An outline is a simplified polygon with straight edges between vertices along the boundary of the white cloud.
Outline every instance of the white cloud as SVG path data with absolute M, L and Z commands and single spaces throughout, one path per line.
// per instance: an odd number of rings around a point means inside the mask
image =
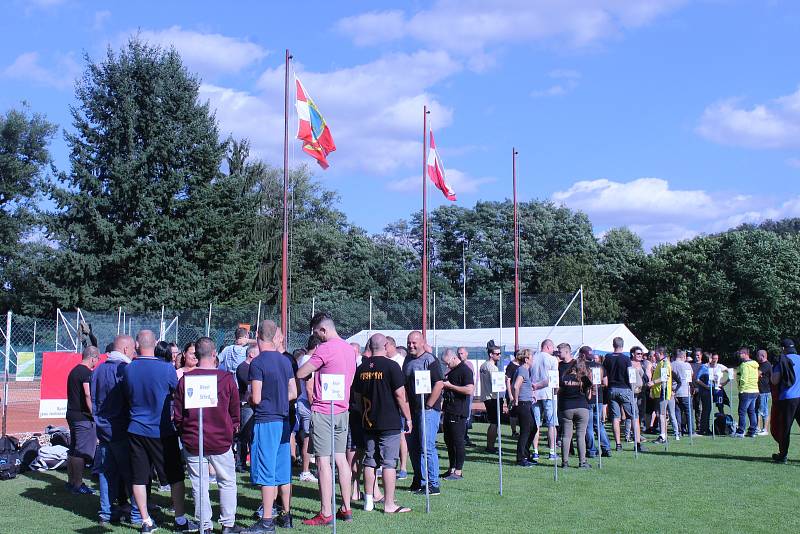
M 531 91 L 531 96 L 535 98 L 542 97 L 549 97 L 562 96 L 575 89 L 578 85 L 578 81 L 581 76 L 578 71 L 567 69 L 557 69 L 548 73 L 548 77 L 559 81 L 545 89 Z
M 697 132 L 704 137 L 717 143 L 759 149 L 771 149 L 800 147 L 800 87 L 796 92 L 776 99 L 766 104 L 758 104 L 749 109 L 740 105 L 740 100 L 736 99 L 723 100 L 706 108 L 697 127 Z
M 615 0 L 506 0 L 498 2 L 487 2 L 483 0 L 438 0 L 432 7 L 410 14 L 399 10 L 370 12 L 341 19 L 335 24 L 338 31 L 351 37 L 355 44 L 365 46 L 407 38 L 412 38 L 427 45 L 453 52 L 469 54 L 482 51 L 489 46 L 507 43 L 519 43 L 549 40 L 565 41 L 570 46 L 586 46 L 615 35 L 626 29 L 640 27 L 683 4 L 686 0 L 650 0 L 635 2 Z
M 587 213 L 600 230 L 623 225 L 641 235 L 647 247 L 666 242 L 674 242 L 704 233 L 720 232 L 744 223 L 758 223 L 768 219 L 778 219 L 800 215 L 800 197 L 779 203 L 772 199 L 732 193 L 672 189 L 666 180 L 655 178 L 641 178 L 627 182 L 617 182 L 605 179 L 577 182 L 566 190 L 555 192 L 551 198 L 556 202 Z
M 182 29 L 179 25 L 162 30 L 144 30 L 139 33 L 140 38 L 149 42 L 166 48 L 173 46 L 180 53 L 183 60 L 190 69 L 198 72 L 205 78 L 212 78 L 223 73 L 236 73 L 266 57 L 269 52 L 259 45 L 248 41 L 226 36 L 216 33 L 205 33 Z
M 429 89 L 463 68 L 445 52 L 420 51 L 413 54 L 393 54 L 369 63 L 327 72 L 306 71 L 300 63 L 295 65 L 298 75 L 330 126 L 338 150 L 329 157 L 332 167 L 383 174 L 418 164 L 421 151 L 421 126 L 423 105 L 428 104 L 434 128 L 443 128 L 452 122 L 452 110 L 439 102 Z M 201 89 L 201 96 L 209 98 L 217 113 L 223 131 L 251 139 L 255 153 L 271 161 L 280 161 L 283 137 L 283 88 L 284 74 L 282 65 L 264 72 L 258 82 L 258 92 L 246 92 L 205 85 Z M 292 118 L 290 125 L 292 138 L 295 132 L 296 119 Z
M 93 22 L 93 30 L 102 30 L 107 22 L 111 17 L 112 14 L 111 11 L 106 10 L 102 10 L 94 13 Z
M 21 54 L 9 65 L 2 72 L 3 77 L 14 79 L 30 81 L 38 85 L 53 87 L 59 89 L 67 89 L 71 87 L 80 71 L 80 66 L 75 60 L 72 54 L 56 54 L 52 67 L 46 67 L 41 64 L 39 52 L 32 51 Z
M 478 192 L 481 185 L 492 183 L 497 180 L 494 178 L 486 177 L 478 178 L 472 177 L 466 173 L 457 169 L 451 168 L 445 168 L 446 180 L 451 186 L 455 192 L 457 197 L 463 194 L 473 194 Z M 403 179 L 387 182 L 386 189 L 397 192 L 412 192 L 417 193 L 422 189 L 421 174 L 420 175 L 407 177 Z M 432 184 L 429 187 L 429 194 L 437 195 L 439 193 Z

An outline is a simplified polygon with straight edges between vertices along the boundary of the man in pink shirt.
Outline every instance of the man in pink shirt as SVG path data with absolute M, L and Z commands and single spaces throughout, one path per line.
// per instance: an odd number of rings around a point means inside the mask
M 311 429 L 311 441 L 316 460 L 321 501 L 321 510 L 317 515 L 302 522 L 307 525 L 327 525 L 333 521 L 332 498 L 332 472 L 329 458 L 333 454 L 339 475 L 339 482 L 343 505 L 337 512 L 337 520 L 352 521 L 352 512 L 350 507 L 351 489 L 351 473 L 346 457 L 346 452 L 349 417 L 348 413 L 350 389 L 355 373 L 356 365 L 352 347 L 337 334 L 334 322 L 328 313 L 318 313 L 311 321 L 312 332 L 321 342 L 309 360 L 298 369 L 297 378 L 302 380 L 314 372 Z M 321 375 L 336 374 L 345 376 L 344 399 L 333 403 L 333 429 L 331 425 L 331 402 L 322 400 Z M 331 434 L 333 434 L 334 450 L 331 450 Z

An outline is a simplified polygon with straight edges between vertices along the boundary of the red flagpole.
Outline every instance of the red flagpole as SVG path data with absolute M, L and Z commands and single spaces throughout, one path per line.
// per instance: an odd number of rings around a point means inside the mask
M 288 135 L 289 105 L 289 61 L 292 57 L 286 48 L 285 55 L 285 85 L 284 120 L 284 158 L 283 169 L 284 173 L 283 180 L 283 224 L 282 247 L 282 278 L 281 301 L 281 327 L 284 331 L 284 335 L 288 335 L 289 326 L 288 325 L 288 183 L 289 179 L 288 162 Z
M 426 337 L 427 323 L 428 265 L 427 219 L 427 197 L 426 164 L 427 130 L 427 106 L 423 106 L 423 134 L 422 167 L 422 202 L 423 206 L 422 227 L 423 254 L 422 263 L 422 331 L 423 337 Z
M 519 334 L 520 312 L 519 277 L 519 235 L 517 205 L 517 189 L 516 166 L 516 157 L 518 153 L 512 146 L 512 165 L 513 187 L 513 214 L 514 236 L 514 298 L 515 320 L 515 353 L 519 348 Z

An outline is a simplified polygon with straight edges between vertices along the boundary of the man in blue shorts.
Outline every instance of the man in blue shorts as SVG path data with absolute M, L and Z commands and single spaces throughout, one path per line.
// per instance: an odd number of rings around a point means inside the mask
M 558 358 L 552 355 L 555 348 L 552 340 L 546 339 L 540 344 L 541 350 L 532 356 L 530 367 L 531 382 L 535 392 L 535 402 L 532 407 L 534 419 L 537 428 L 533 440 L 534 451 L 532 458 L 535 460 L 539 458 L 538 447 L 540 429 L 544 426 L 548 428 L 548 442 L 550 451 L 549 458 L 554 460 L 558 457 L 555 452 L 556 426 L 553 402 L 553 389 L 549 386 L 549 371 L 558 371 Z
M 250 363 L 251 401 L 254 407 L 254 417 L 253 440 L 251 448 L 251 482 L 261 487 L 263 517 L 243 532 L 254 534 L 270 533 L 275 531 L 275 525 L 286 528 L 293 528 L 290 510 L 291 488 L 291 469 L 289 403 L 297 398 L 297 389 L 291 364 L 279 349 L 283 343 L 283 334 L 273 321 L 264 320 L 259 327 L 257 341 L 261 354 Z M 280 491 L 282 508 L 277 518 L 272 518 L 272 507 Z

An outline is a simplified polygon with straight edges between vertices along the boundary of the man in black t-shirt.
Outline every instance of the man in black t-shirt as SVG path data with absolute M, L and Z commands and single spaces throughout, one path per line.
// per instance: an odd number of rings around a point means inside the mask
M 240 420 L 239 431 L 236 437 L 236 471 L 241 473 L 248 472 L 247 462 L 246 461 L 252 439 L 252 433 L 254 424 L 253 415 L 253 409 L 250 403 L 250 384 L 249 379 L 250 363 L 260 354 L 257 345 L 252 345 L 247 348 L 245 360 L 237 366 L 235 373 L 239 391 L 240 405 Z
M 444 354 L 443 359 L 449 370 L 444 381 L 444 401 L 443 405 L 444 427 L 444 438 L 448 451 L 449 469 L 444 478 L 448 480 L 461 480 L 465 455 L 465 434 L 466 428 L 467 414 L 471 409 L 471 402 L 474 389 L 474 380 L 472 370 L 456 354 L 452 349 L 447 349 Z
M 378 466 L 382 466 L 382 477 L 384 485 L 384 511 L 388 513 L 411 512 L 409 508 L 398 505 L 395 501 L 396 464 L 399 459 L 400 445 L 400 435 L 404 430 L 410 432 L 412 423 L 409 406 L 406 399 L 405 378 L 401 369 L 397 363 L 386 357 L 386 337 L 380 333 L 373 335 L 367 344 L 372 356 L 364 359 L 356 370 L 351 389 L 351 398 L 360 404 L 365 446 L 364 460 L 365 498 L 365 510 L 370 512 L 374 507 L 373 497 L 375 490 L 376 478 L 375 471 Z M 401 412 L 407 423 L 407 430 L 401 427 Z
M 67 406 L 66 417 L 70 432 L 70 445 L 68 455 L 68 481 L 65 486 L 72 494 L 94 494 L 94 492 L 83 483 L 83 472 L 86 462 L 93 462 L 97 445 L 97 440 L 94 422 L 92 414 L 92 405 L 90 387 L 92 372 L 99 360 L 99 350 L 94 346 L 90 345 L 83 349 L 81 362 L 70 371 L 67 380 Z
M 612 341 L 614 352 L 606 356 L 603 362 L 604 377 L 603 382 L 608 388 L 608 397 L 607 401 L 609 405 L 615 442 L 617 452 L 622 450 L 620 431 L 620 422 L 622 413 L 632 420 L 636 450 L 640 452 L 645 452 L 640 441 L 640 433 L 638 408 L 635 402 L 632 385 L 629 380 L 628 370 L 632 365 L 630 358 L 622 352 L 625 341 L 620 337 L 615 337 Z

